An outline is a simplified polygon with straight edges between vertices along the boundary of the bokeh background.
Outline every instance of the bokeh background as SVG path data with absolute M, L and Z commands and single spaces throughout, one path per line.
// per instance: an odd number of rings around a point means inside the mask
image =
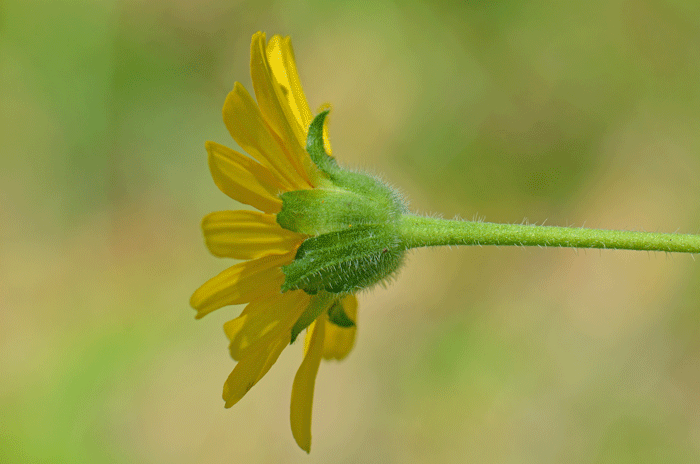
M 249 37 L 257 30 L 292 35 L 302 80 L 312 108 L 332 102 L 331 135 L 336 156 L 346 164 L 378 173 L 405 193 L 416 211 L 492 221 L 697 233 L 700 226 L 700 2 L 687 0 L 500 1 L 496 2 L 215 0 L 144 1 L 4 0 L 0 10 L 0 463 L 424 462 L 587 463 L 700 462 L 700 264 L 690 256 L 657 253 L 496 247 L 415 250 L 394 285 L 362 294 L 357 347 L 343 363 L 323 363 L 317 379 L 311 456 L 296 448 L 288 424 L 289 392 L 300 358 L 299 346 L 286 350 L 272 370 L 234 409 L 224 410 L 220 387 L 233 366 L 221 325 L 242 308 L 225 308 L 196 322 L 187 298 L 203 282 L 232 263 L 208 255 L 198 226 L 209 211 L 239 207 L 215 188 L 207 170 L 205 139 L 235 146 L 221 120 L 222 101 L 237 79 L 249 89 Z

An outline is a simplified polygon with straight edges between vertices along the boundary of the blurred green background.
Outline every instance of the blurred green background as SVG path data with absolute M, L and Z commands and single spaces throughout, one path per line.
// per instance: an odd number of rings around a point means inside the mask
M 250 90 L 249 42 L 256 30 L 292 35 L 302 80 L 312 108 L 332 102 L 331 135 L 336 156 L 346 164 L 379 173 L 407 194 L 415 211 L 487 220 L 694 233 L 700 228 L 700 3 L 694 0 L 553 2 L 297 1 L 178 0 L 170 2 L 124 1 L 6 0 L 0 4 L 0 420 L 0 462 L 158 463 L 283 462 L 695 463 L 700 461 L 700 266 L 691 256 L 635 252 L 479 247 L 414 251 L 394 285 L 362 294 L 356 350 L 342 363 L 323 363 L 317 380 L 311 456 L 296 448 L 289 428 L 288 411 L 292 379 L 300 361 L 299 347 L 287 349 L 270 373 L 233 410 L 224 410 L 220 388 L 233 366 L 221 325 L 241 309 L 227 307 L 197 322 L 187 300 L 194 288 L 232 263 L 208 255 L 198 226 L 209 211 L 239 207 L 216 189 L 208 174 L 204 140 L 234 145 L 220 119 L 224 98 L 237 79 Z

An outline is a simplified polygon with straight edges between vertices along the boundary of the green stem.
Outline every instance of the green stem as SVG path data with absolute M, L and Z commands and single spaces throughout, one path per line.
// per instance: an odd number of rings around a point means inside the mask
M 618 249 L 676 252 L 700 253 L 700 235 L 607 230 L 566 227 L 488 223 L 468 221 L 448 220 L 438 218 L 422 217 L 408 214 L 402 217 L 400 224 L 401 237 L 406 248 L 448 245 L 507 245 Z

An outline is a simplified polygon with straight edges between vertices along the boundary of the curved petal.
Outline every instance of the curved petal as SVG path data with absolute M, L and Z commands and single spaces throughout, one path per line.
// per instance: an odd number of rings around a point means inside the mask
M 290 38 L 276 35 L 269 40 L 266 48 L 267 56 L 272 75 L 281 92 L 282 98 L 291 112 L 294 121 L 291 125 L 301 146 L 305 146 L 308 128 L 313 118 L 302 87 L 298 75 Z
M 327 360 L 333 359 L 340 360 L 344 359 L 350 352 L 354 344 L 357 328 L 357 312 L 358 304 L 356 296 L 350 295 L 341 300 L 341 304 L 346 314 L 356 325 L 352 327 L 341 327 L 326 320 L 326 330 L 323 351 L 323 358 Z
M 225 382 L 222 397 L 226 401 L 225 407 L 230 408 L 240 400 L 270 369 L 289 342 L 286 338 L 279 338 L 271 343 L 260 345 L 245 357 L 239 361 Z
M 244 262 L 234 265 L 208 281 L 195 291 L 190 300 L 190 305 L 197 310 L 196 318 L 200 318 L 209 313 L 224 306 L 238 304 L 247 303 L 261 297 L 279 293 L 284 277 L 281 266 L 290 262 L 294 259 L 294 252 L 281 255 L 272 255 Z
M 329 112 L 324 121 L 322 134 L 323 138 L 323 145 L 326 152 L 329 156 L 333 157 L 332 150 L 329 135 L 329 125 L 332 111 L 332 107 L 330 103 L 325 103 L 318 108 L 317 114 L 325 111 Z
M 329 128 L 328 128 L 330 120 L 330 113 L 324 121 L 323 130 L 323 136 L 324 148 L 327 154 L 332 157 L 332 149 L 329 136 Z M 331 110 L 330 104 L 326 104 L 318 111 L 320 112 L 326 109 Z
M 264 33 L 258 32 L 253 37 L 251 45 L 251 76 L 258 105 L 266 121 L 274 132 L 298 173 L 309 182 L 312 186 L 316 186 L 318 173 L 316 168 L 304 148 L 305 144 L 300 144 L 290 122 L 296 124 L 296 120 L 283 95 L 283 91 L 273 77 L 267 57 Z
M 239 317 L 225 323 L 224 329 L 230 341 L 230 348 L 231 356 L 236 360 L 243 359 L 250 350 L 255 348 L 258 344 L 269 344 L 272 340 L 280 337 L 282 333 L 287 332 L 287 341 L 291 341 L 291 328 L 309 304 L 311 296 L 300 290 L 296 290 L 274 295 L 249 303 Z
M 315 381 L 323 350 L 325 327 L 325 316 L 323 315 L 307 329 L 312 332 L 303 362 L 298 370 L 293 383 L 290 411 L 290 420 L 293 435 L 299 447 L 309 453 L 311 443 L 311 424 L 313 400 Z
M 241 148 L 270 170 L 286 190 L 309 189 L 310 185 L 305 178 L 297 174 L 297 168 L 292 163 L 275 136 L 271 133 L 258 107 L 252 97 L 240 83 L 236 82 L 233 89 L 227 96 L 223 109 L 223 118 L 226 126 L 233 139 L 239 144 Z
M 242 203 L 247 204 L 267 213 L 276 213 L 281 210 L 282 202 L 278 197 L 279 192 L 283 190 L 282 186 L 266 168 L 253 160 L 225 146 L 212 142 L 207 142 L 205 146 L 208 152 L 209 165 L 212 177 L 215 183 L 220 190 L 233 199 Z
M 275 216 L 254 211 L 220 211 L 211 213 L 204 217 L 202 224 L 206 244 L 212 254 L 216 256 L 238 259 L 253 259 L 272 254 L 281 254 L 294 251 L 303 240 L 305 236 L 284 229 L 277 224 Z

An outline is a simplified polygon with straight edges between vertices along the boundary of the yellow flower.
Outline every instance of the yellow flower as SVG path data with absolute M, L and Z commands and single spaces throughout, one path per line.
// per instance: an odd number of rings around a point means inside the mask
M 260 210 L 219 211 L 206 215 L 202 224 L 207 247 L 216 256 L 246 260 L 229 268 L 207 282 L 194 292 L 190 301 L 199 318 L 223 306 L 248 304 L 240 315 L 223 326 L 229 339 L 231 356 L 238 362 L 225 383 L 223 393 L 227 408 L 238 402 L 267 372 L 292 339 L 292 328 L 311 305 L 323 305 L 319 316 L 308 326 L 303 360 L 293 382 L 290 417 L 293 436 L 300 447 L 309 453 L 311 438 L 311 414 L 315 379 L 321 358 L 342 360 L 353 347 L 356 326 L 344 327 L 330 321 L 328 311 L 340 304 L 349 320 L 356 323 L 357 301 L 355 295 L 322 293 L 311 295 L 303 290 L 280 291 L 285 279 L 282 267 L 293 262 L 298 248 L 310 236 L 282 228 L 275 218 L 282 209 L 281 193 L 316 189 L 322 174 L 305 149 L 309 126 L 313 118 L 299 80 L 290 39 L 274 36 L 266 43 L 265 33 L 258 32 L 251 39 L 251 76 L 257 103 L 240 83 L 236 82 L 223 107 L 224 122 L 234 140 L 247 152 L 248 156 L 213 142 L 206 143 L 211 174 L 219 189 L 233 199 Z M 330 151 L 327 137 L 323 137 L 326 151 Z

